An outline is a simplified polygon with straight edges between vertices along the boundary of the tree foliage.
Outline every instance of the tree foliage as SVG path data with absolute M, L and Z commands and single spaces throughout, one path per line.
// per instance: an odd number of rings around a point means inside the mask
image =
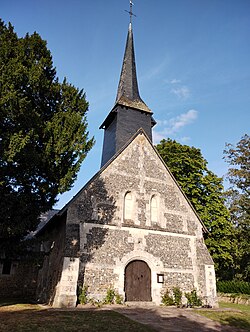
M 216 272 L 219 278 L 229 278 L 232 272 L 232 268 L 234 263 L 234 257 L 236 249 L 234 235 L 234 230 L 230 221 L 229 212 L 224 203 L 222 179 L 218 177 L 207 168 L 207 162 L 202 155 L 200 150 L 194 147 L 190 147 L 186 145 L 182 145 L 174 140 L 168 139 L 160 142 L 156 147 L 158 151 L 184 192 L 187 196 L 209 232 L 205 236 L 205 241 L 215 263 Z
M 93 145 L 93 138 L 88 138 L 86 113 L 88 109 L 88 104 L 85 98 L 85 94 L 66 81 L 66 78 L 61 84 L 56 75 L 56 71 L 53 65 L 51 53 L 47 48 L 46 43 L 37 33 L 28 34 L 23 38 L 18 38 L 12 25 L 6 25 L 0 20 L 0 126 L 0 166 L 1 170 L 0 179 L 0 243 L 16 241 L 36 227 L 40 213 L 50 209 L 56 201 L 57 195 L 70 189 L 76 177 L 82 162 Z
M 250 282 L 250 138 L 246 133 L 236 145 L 235 147 L 231 144 L 226 144 L 226 148 L 224 151 L 224 159 L 229 163 L 229 168 L 227 177 L 231 186 L 227 193 L 228 204 L 232 222 L 235 226 L 238 243 L 238 251 L 239 253 L 238 258 L 237 273 L 236 277 Z

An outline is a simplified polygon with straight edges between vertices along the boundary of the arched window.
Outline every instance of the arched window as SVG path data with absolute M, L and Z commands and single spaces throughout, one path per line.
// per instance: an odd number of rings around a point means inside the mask
M 150 212 L 151 222 L 157 222 L 158 220 L 157 216 L 158 212 L 157 205 L 157 199 L 155 195 L 151 197 Z
M 133 201 L 132 193 L 131 192 L 127 192 L 125 195 L 124 200 L 124 219 L 132 219 L 132 215 Z

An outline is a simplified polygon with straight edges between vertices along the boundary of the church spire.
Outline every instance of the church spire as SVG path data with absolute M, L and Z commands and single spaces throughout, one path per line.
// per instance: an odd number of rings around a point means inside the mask
M 105 165 L 131 138 L 141 127 L 152 142 L 152 128 L 156 123 L 152 116 L 153 114 L 146 104 L 143 101 L 140 96 L 138 86 L 136 71 L 135 57 L 132 26 L 132 16 L 135 16 L 132 11 L 132 1 L 130 1 L 130 11 L 128 12 L 130 16 L 130 20 L 125 51 L 121 73 L 118 88 L 116 100 L 114 106 L 100 127 L 100 129 L 104 129 L 104 136 L 102 156 L 101 166 Z
M 148 107 L 143 101 L 140 96 L 139 91 L 136 72 L 135 55 L 134 49 L 133 36 L 132 24 L 130 21 L 129 26 L 125 51 L 123 62 L 117 94 L 116 100 L 115 104 L 124 105 L 122 106 L 130 107 L 151 113 L 151 111 Z

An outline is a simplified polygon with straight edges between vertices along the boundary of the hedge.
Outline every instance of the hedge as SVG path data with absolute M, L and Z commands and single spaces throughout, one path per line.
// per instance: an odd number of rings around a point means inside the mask
M 239 281 L 217 281 L 217 291 L 223 293 L 233 293 L 246 294 L 250 295 L 250 284 L 249 282 Z

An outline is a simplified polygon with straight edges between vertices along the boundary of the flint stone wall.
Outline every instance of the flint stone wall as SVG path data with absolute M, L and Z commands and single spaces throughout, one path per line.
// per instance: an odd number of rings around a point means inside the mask
M 179 287 L 183 292 L 189 292 L 194 289 L 194 277 L 193 273 L 189 273 L 171 272 L 167 272 L 165 275 L 164 281 L 164 285 L 163 292 L 167 289 L 169 290 L 175 287 Z
M 118 282 L 119 278 L 118 274 L 115 274 L 113 269 L 111 268 L 98 268 L 97 266 L 94 268 L 86 268 L 84 274 L 84 285 L 87 285 L 87 291 L 90 297 L 92 297 L 96 300 L 103 301 L 106 295 L 109 288 L 112 289 L 116 288 L 117 280 Z
M 152 152 L 152 148 L 143 135 L 139 135 L 135 139 L 110 165 L 99 174 L 85 187 L 82 190 L 76 199 L 72 202 L 71 211 L 70 223 L 76 223 L 86 222 L 107 225 L 113 225 L 120 226 L 125 224 L 131 227 L 137 227 L 146 229 L 159 230 L 197 236 L 202 237 L 202 227 L 194 211 L 186 200 L 176 183 L 168 172 L 156 153 Z M 133 216 L 132 220 L 124 220 L 123 215 L 123 210 L 124 196 L 129 190 L 134 197 Z M 159 201 L 158 216 L 157 224 L 150 221 L 150 200 L 154 194 Z
M 81 225 L 80 231 L 81 237 L 81 261 L 80 266 L 81 276 L 79 280 L 79 286 L 87 285 L 90 296 L 96 299 L 103 300 L 109 287 L 116 289 L 121 295 L 125 296 L 124 289 L 124 271 L 127 264 L 132 260 L 141 260 L 146 261 L 150 268 L 152 273 L 152 293 L 153 301 L 160 304 L 162 293 L 166 290 L 178 286 L 184 292 L 189 292 L 195 288 L 198 290 L 201 295 L 206 296 L 206 291 L 201 291 L 201 287 L 206 287 L 205 265 L 204 264 L 199 268 L 197 261 L 195 243 L 195 238 L 191 236 L 184 237 L 173 234 L 150 230 L 133 228 L 124 226 L 119 229 L 114 226 L 85 223 Z M 153 279 L 156 279 L 157 274 L 164 274 L 164 284 L 153 284 Z M 203 276 L 202 283 L 200 281 L 201 276 Z M 210 260 L 205 263 L 212 262 Z
M 0 298 L 15 298 L 30 299 L 34 300 L 36 296 L 37 279 L 38 269 L 32 257 L 27 260 L 21 259 L 17 261 L 12 261 L 11 271 L 9 275 L 4 275 L 0 274 Z M 2 265 L 0 261 L 0 270 L 2 273 Z
M 38 274 L 38 282 L 36 296 L 37 300 L 42 303 L 47 303 L 52 304 L 54 300 L 57 285 L 61 277 L 62 270 L 63 264 L 63 260 L 65 253 L 65 248 L 66 220 L 66 216 L 63 216 L 60 221 L 56 223 L 56 227 L 48 230 L 44 236 L 44 240 L 43 244 L 46 248 L 43 264 Z
M 124 271 L 127 264 L 133 260 L 144 260 L 150 267 L 152 274 L 152 297 L 155 302 L 160 303 L 161 293 L 168 284 L 180 285 L 186 292 L 196 288 L 200 294 L 207 294 L 208 284 L 206 270 L 207 264 L 214 265 L 204 243 L 202 233 L 202 226 L 196 214 L 173 178 L 142 132 L 106 167 L 102 169 L 78 194 L 68 207 L 67 224 L 67 236 L 70 240 L 66 247 L 67 256 L 80 258 L 79 283 L 87 283 L 90 288 L 91 294 L 99 297 L 111 285 L 122 293 L 124 289 Z M 131 215 L 131 219 L 124 219 L 124 197 L 127 192 L 131 192 L 133 201 Z M 157 221 L 151 222 L 150 202 L 153 195 L 157 198 Z M 157 284 L 157 273 L 163 272 L 165 276 L 165 284 Z M 68 225 L 72 225 L 69 233 Z
M 165 268 L 184 269 L 192 269 L 192 264 L 190 243 L 190 239 L 186 238 L 169 236 L 167 235 L 149 234 L 146 238 L 146 251 L 157 257 L 159 257 L 163 263 Z

